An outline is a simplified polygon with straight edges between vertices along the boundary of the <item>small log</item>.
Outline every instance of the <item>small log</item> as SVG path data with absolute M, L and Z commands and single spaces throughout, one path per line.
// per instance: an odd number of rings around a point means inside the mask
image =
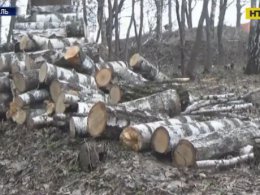
M 181 104 L 179 96 L 176 91 L 177 90 L 170 90 L 172 89 L 161 92 L 145 97 L 127 102 L 122 103 L 119 105 L 124 105 L 122 106 L 127 107 L 128 110 L 136 110 L 134 109 L 142 110 L 146 110 L 150 111 L 154 113 L 162 113 L 166 114 L 170 117 L 176 116 L 176 115 L 180 114 L 181 110 Z
M 49 98 L 49 92 L 45 89 L 37 89 L 29 91 L 28 91 L 25 93 L 21 94 L 14 98 L 14 102 L 16 103 L 19 108 L 21 108 L 25 106 L 34 104 L 43 102 L 45 100 Z
M 64 49 L 65 47 L 72 46 L 76 44 L 80 44 L 84 43 L 84 40 L 80 38 L 74 38 L 70 37 L 72 38 L 55 39 L 49 39 L 47 45 L 48 43 L 48 49 L 54 50 L 55 49 Z
M 75 82 L 92 88 L 96 88 L 96 86 L 95 79 L 91 76 L 84 75 L 76 72 L 59 67 L 53 65 L 48 63 L 45 63 L 41 66 L 39 76 L 39 81 L 42 83 L 49 84 L 55 79 L 64 80 L 75 83 Z
M 75 82 L 69 82 L 62 80 L 61 80 L 56 79 L 51 82 L 49 89 L 51 97 L 54 102 L 57 102 L 57 100 L 62 91 L 67 91 L 72 93 L 70 94 L 76 94 L 77 91 L 81 91 L 82 90 L 87 89 L 85 86 L 78 84 Z
M 53 125 L 57 127 L 67 127 L 65 128 L 69 127 L 69 123 L 70 124 L 69 122 L 71 117 L 70 118 L 70 113 L 69 115 L 67 114 L 57 114 L 53 115 L 53 117 L 54 121 L 53 119 Z
M 77 10 L 76 6 L 68 5 L 48 5 L 44 6 L 32 6 L 31 10 L 32 14 L 34 12 L 38 14 L 55 13 L 73 13 L 77 11 Z
M 28 119 L 27 122 L 27 127 L 31 129 L 34 129 L 43 127 L 51 125 L 54 123 L 53 117 L 48 116 L 43 114 L 43 115 L 36 116 Z
M 73 116 L 75 117 L 71 117 L 69 124 L 70 134 L 71 137 L 86 137 L 87 135 L 87 117 L 79 117 Z
M 15 30 L 14 28 L 13 34 L 14 32 L 14 36 L 20 35 L 24 35 L 28 34 L 35 35 L 48 38 L 65 38 L 67 37 L 67 33 L 65 28 L 52 28 L 50 29 L 35 29 L 19 30 Z
M 150 149 L 152 135 L 156 128 L 162 125 L 172 124 L 173 125 L 192 122 L 194 121 L 191 117 L 187 116 L 183 116 L 185 117 L 178 117 L 170 119 L 165 119 L 165 120 L 148 123 L 129 126 L 123 129 L 122 133 L 120 135 L 120 139 L 122 143 L 135 151 L 140 151 Z M 165 143 L 160 143 L 163 144 Z
M 193 136 L 212 132 L 230 128 L 235 128 L 240 127 L 243 123 L 241 120 L 237 119 L 222 119 L 220 120 L 214 120 L 202 122 L 198 122 L 194 121 L 187 124 L 177 124 L 179 125 L 173 124 L 173 125 L 169 123 L 161 126 L 155 129 L 153 133 L 152 138 L 151 145 L 154 151 L 161 154 L 166 154 L 173 150 L 174 149 L 181 138 L 188 136 Z
M 169 79 L 166 75 L 161 72 L 153 65 L 147 60 L 139 54 L 137 53 L 130 58 L 130 63 L 129 63 L 131 67 L 132 67 L 134 71 L 139 73 L 145 78 L 149 80 L 154 81 L 152 80 L 159 81 L 167 80 Z
M 34 109 L 36 108 L 31 108 L 29 109 L 20 109 L 15 113 L 16 114 L 12 116 L 12 120 L 18 124 L 23 125 L 21 124 L 25 124 L 26 121 L 30 118 L 41 115 L 45 113 L 45 109 L 44 108 L 40 108 Z
M 3 92 L 11 92 L 10 83 L 9 77 L 9 73 L 5 74 L 6 73 L 0 73 L 0 90 L 1 94 Z
M 89 112 L 88 117 L 88 123 L 87 121 L 88 129 L 89 134 L 93 137 L 105 137 L 114 139 L 118 139 L 120 134 L 123 129 L 130 125 L 141 123 L 150 122 L 160 120 L 162 120 L 163 116 L 149 112 L 141 110 L 133 110 L 127 111 L 127 107 L 121 106 L 107 106 L 102 102 L 96 102 L 93 106 Z
M 14 28 L 20 30 L 26 30 L 30 29 L 35 30 L 41 30 L 55 28 L 53 29 L 60 28 L 64 28 L 68 25 L 72 24 L 72 22 L 61 22 L 63 23 L 57 22 L 20 22 L 16 22 Z
M 245 124 L 239 128 L 223 129 L 209 133 L 196 136 L 190 136 L 180 140 L 175 149 L 172 153 L 172 159 L 175 165 L 179 167 L 185 167 L 196 166 L 196 161 L 212 159 L 213 158 L 218 158 L 232 152 L 236 151 L 246 145 L 253 145 L 253 138 L 260 135 L 259 124 L 251 122 L 245 122 Z
M 141 76 L 134 72 L 129 69 L 128 68 L 125 62 L 120 61 L 116 61 L 114 62 L 110 62 L 103 64 L 101 69 L 97 71 L 95 76 L 96 82 L 98 87 L 102 89 L 109 90 L 110 87 L 113 82 L 113 80 L 122 80 L 127 82 L 131 84 L 143 84 L 143 83 L 148 80 L 145 79 Z
M 254 152 L 250 153 L 235 157 L 229 159 L 211 160 L 207 160 L 197 161 L 196 164 L 198 168 L 206 168 L 217 167 L 215 168 L 225 167 L 234 166 L 234 165 L 254 159 Z
M 110 103 L 115 104 L 122 102 L 129 101 L 141 98 L 160 92 L 170 89 L 175 89 L 177 92 L 180 98 L 182 110 L 186 109 L 186 108 L 189 104 L 189 97 L 190 97 L 188 92 L 185 88 L 180 85 L 175 83 L 157 82 L 148 82 L 142 85 L 134 85 L 127 83 L 121 82 L 115 85 L 114 85 L 110 88 L 109 95 L 109 99 Z
M 191 101 L 190 101 L 192 105 L 195 101 L 204 100 L 221 100 L 219 101 L 224 100 L 231 100 L 235 98 L 235 94 L 233 93 L 228 93 L 226 94 L 222 94 L 208 95 L 204 95 L 196 97 L 191 96 Z
M 37 69 L 33 70 L 29 70 L 21 72 L 16 73 L 13 75 L 13 79 L 16 89 L 21 93 L 38 88 L 40 83 L 39 82 L 39 70 L 35 70 Z

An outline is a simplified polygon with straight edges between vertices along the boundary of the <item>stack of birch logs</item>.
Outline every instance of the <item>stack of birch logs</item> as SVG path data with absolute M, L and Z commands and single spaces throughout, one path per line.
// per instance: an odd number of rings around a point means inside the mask
M 27 125 L 29 129 L 52 126 L 68 129 L 71 137 L 87 137 L 113 139 L 119 140 L 126 146 L 136 151 L 144 151 L 151 150 L 158 154 L 166 156 L 170 154 L 173 164 L 179 167 L 190 166 L 204 167 L 209 166 L 225 166 L 253 158 L 257 150 L 244 146 L 257 144 L 254 138 L 260 137 L 259 122 L 255 120 L 245 120 L 242 114 L 253 108 L 253 104 L 247 101 L 252 92 L 239 97 L 234 94 L 209 95 L 200 97 L 194 97 L 183 87 L 183 83 L 188 82 L 188 78 L 180 78 L 170 79 L 147 60 L 139 54 L 134 54 L 131 58 L 129 64 L 122 61 L 105 62 L 99 57 L 97 47 L 93 44 L 87 44 L 80 38 L 68 38 L 63 28 L 74 23 L 69 20 L 61 24 L 60 17 L 48 13 L 48 7 L 32 8 L 37 13 L 28 19 L 19 19 L 23 23 L 17 23 L 16 27 L 19 39 L 18 44 L 21 52 L 16 53 L 12 52 L 0 54 L 0 97 L 1 103 L 0 112 L 1 116 L 13 121 L 20 125 Z M 85 146 L 81 148 L 80 162 L 95 164 L 91 161 L 83 159 L 89 157 L 90 148 Z M 218 161 L 209 159 L 219 158 L 230 154 L 239 154 L 240 150 L 244 152 L 236 158 Z M 39 19 L 42 11 L 45 17 L 49 17 L 51 22 Z M 26 29 L 31 27 L 37 31 L 27 33 Z M 63 30 L 42 30 L 46 28 L 59 28 Z M 95 162 L 99 158 L 95 154 Z M 64 10 L 73 10 L 71 7 Z M 55 5 L 52 9 L 58 9 Z M 27 34 L 21 34 L 24 30 Z M 88 167 L 85 163 L 84 167 Z

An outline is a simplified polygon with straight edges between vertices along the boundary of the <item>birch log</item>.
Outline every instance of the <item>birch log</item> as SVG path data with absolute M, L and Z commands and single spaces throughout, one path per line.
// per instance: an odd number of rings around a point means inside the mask
M 44 6 L 32 6 L 31 10 L 32 12 L 36 12 L 37 14 L 54 13 L 72 13 L 77 11 L 77 10 L 76 6 L 68 5 L 48 5 Z
M 67 36 L 66 28 L 52 28 L 50 29 L 35 29 L 19 30 L 15 30 L 14 28 L 13 32 L 14 36 L 23 35 L 29 34 L 34 35 L 35 35 L 47 38 L 66 38 Z
M 78 83 L 92 88 L 96 88 L 96 86 L 95 79 L 91 76 L 84 75 L 76 72 L 59 67 L 57 67 L 53 65 L 48 63 L 44 63 L 41 67 L 39 75 L 39 80 L 41 83 L 50 84 L 52 80 L 56 79 L 65 80 L 71 82 Z
M 82 137 L 86 137 L 87 135 L 87 117 L 79 117 L 73 116 L 75 117 L 71 117 L 69 125 L 70 132 L 70 136 L 73 137 L 77 137 L 75 136 Z
M 165 120 L 148 123 L 133 125 L 127 127 L 123 129 L 122 133 L 120 135 L 120 139 L 123 144 L 129 147 L 133 150 L 136 151 L 140 151 L 150 149 L 152 135 L 156 128 L 157 128 L 162 125 L 172 124 L 173 125 L 177 125 L 185 123 L 194 122 L 194 121 L 195 120 L 188 116 L 183 116 L 179 117 L 178 117 L 170 119 L 165 119 Z M 163 144 L 165 143 L 160 143 Z
M 173 150 L 176 146 L 180 139 L 187 136 L 194 136 L 212 132 L 231 128 L 237 128 L 244 124 L 241 120 L 237 119 L 222 119 L 220 120 L 214 120 L 202 122 L 193 122 L 186 124 L 185 123 L 176 125 L 177 124 L 165 124 L 155 129 L 152 136 L 151 146 L 155 152 L 163 154 L 166 154 Z
M 180 114 L 181 110 L 181 104 L 179 96 L 175 90 L 170 90 L 172 89 L 161 92 L 145 97 L 131 101 L 120 104 L 127 108 L 129 110 L 136 110 L 134 109 L 142 110 L 146 110 L 150 111 L 154 113 L 162 113 L 166 114 L 170 117 L 176 116 L 176 115 Z
M 26 30 L 30 29 L 35 30 L 41 30 L 55 28 L 53 29 L 60 28 L 64 28 L 69 25 L 73 23 L 71 22 L 61 22 L 63 23 L 57 22 L 20 22 L 16 22 L 14 28 L 18 30 Z
M 2 53 L 0 56 L 0 72 L 10 72 L 11 70 L 11 63 L 16 60 L 17 60 L 17 57 L 15 53 L 13 52 L 10 52 L 6 53 Z
M 44 115 L 41 115 L 29 118 L 27 122 L 27 127 L 31 129 L 39 128 L 41 127 L 48 126 L 54 123 L 53 117 L 48 116 L 43 114 Z
M 214 158 L 218 158 L 227 154 L 237 151 L 244 146 L 249 145 L 253 145 L 253 138 L 260 135 L 259 124 L 251 122 L 244 123 L 246 124 L 238 128 L 223 129 L 209 133 L 196 136 L 190 136 L 180 140 L 175 149 L 172 153 L 172 159 L 175 165 L 179 167 L 185 167 L 196 166 L 196 161 L 202 160 L 206 160 Z
M 39 70 L 35 70 L 37 69 L 33 70 L 30 70 L 16 73 L 13 75 L 13 79 L 16 89 L 21 93 L 31 90 L 36 89 L 38 86 L 39 88 Z
M 21 125 L 26 123 L 26 121 L 33 117 L 41 115 L 45 113 L 45 109 L 41 108 L 36 108 L 38 109 L 32 108 L 28 109 L 20 109 L 15 113 L 16 114 L 12 116 L 12 120 L 18 124 L 20 124 Z
M 53 13 L 49 14 L 39 14 L 35 15 L 35 22 L 66 22 L 75 22 L 79 21 L 80 18 L 82 18 L 83 13 Z
M 137 53 L 133 55 L 130 60 L 130 65 L 133 69 L 134 71 L 139 73 L 145 78 L 149 80 L 153 80 L 160 81 L 167 80 L 169 79 L 166 75 L 159 71 L 156 67 L 143 57 L 139 54 Z
M 17 60 L 12 61 L 12 63 L 10 65 L 10 70 L 11 68 L 10 72 L 13 74 L 14 74 L 21 71 L 25 71 L 26 69 L 25 62 L 23 61 L 21 61 L 17 59 Z
M 101 137 L 99 136 L 106 137 L 115 139 L 119 138 L 119 136 L 122 130 L 123 129 L 128 126 L 132 124 L 149 122 L 159 120 L 166 116 L 164 116 L 150 112 L 137 110 L 132 111 L 128 111 L 126 107 L 122 106 L 107 106 L 102 102 L 96 102 L 89 112 L 88 117 L 88 130 L 89 134 L 93 137 Z
M 43 102 L 43 101 L 48 99 L 49 98 L 49 94 L 48 90 L 44 89 L 34 89 L 36 90 L 32 90 L 25 93 L 21 94 L 14 98 L 14 100 L 19 108 L 21 108 L 25 106 L 34 104 Z

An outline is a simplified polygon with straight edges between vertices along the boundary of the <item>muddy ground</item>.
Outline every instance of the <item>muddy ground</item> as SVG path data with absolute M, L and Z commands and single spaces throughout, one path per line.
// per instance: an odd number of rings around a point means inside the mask
M 0 125 L 0 195 L 23 194 L 30 195 L 53 194 L 71 194 L 75 195 L 96 194 L 113 194 L 117 195 L 128 194 L 157 194 L 260 194 L 260 166 L 256 165 L 251 161 L 236 166 L 223 169 L 214 168 L 209 170 L 198 170 L 190 169 L 180 170 L 174 167 L 167 160 L 156 157 L 150 152 L 140 153 L 133 152 L 122 146 L 119 142 L 102 140 L 97 141 L 89 139 L 70 139 L 68 133 L 68 129 L 47 128 L 30 130 L 25 127 L 16 125 L 10 122 L 2 122 Z M 247 76 L 243 74 L 242 67 L 244 65 L 235 66 L 235 70 L 226 70 L 221 66 L 214 66 L 211 74 L 199 76 L 194 82 L 186 84 L 189 91 L 195 95 L 224 93 L 231 92 L 238 94 L 242 94 L 260 86 L 260 75 Z M 83 172 L 78 165 L 78 154 L 80 146 L 82 142 L 97 143 L 101 143 L 107 146 L 106 154 L 103 160 L 96 169 L 90 172 Z M 257 104 L 255 109 L 249 113 L 245 113 L 249 116 L 259 116 L 259 110 Z

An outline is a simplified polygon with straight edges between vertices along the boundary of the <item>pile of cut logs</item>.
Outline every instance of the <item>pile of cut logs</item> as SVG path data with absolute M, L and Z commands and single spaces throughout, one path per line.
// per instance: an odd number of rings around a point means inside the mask
M 245 120 L 241 113 L 249 111 L 254 105 L 247 101 L 252 93 L 242 96 L 231 94 L 209 95 L 200 97 L 194 97 L 183 87 L 183 83 L 188 82 L 188 78 L 180 78 L 170 79 L 147 60 L 139 54 L 132 55 L 129 63 L 121 61 L 104 62 L 99 56 L 95 44 L 86 44 L 82 39 L 66 38 L 62 35 L 58 38 L 51 38 L 35 32 L 21 36 L 18 42 L 21 52 L 16 53 L 12 52 L 0 54 L 0 97 L 1 103 L 0 112 L 1 116 L 13 121 L 20 125 L 26 125 L 30 129 L 34 128 L 47 127 L 51 125 L 68 129 L 71 137 L 85 137 L 90 136 L 95 138 L 118 139 L 126 146 L 136 151 L 153 150 L 156 154 L 166 155 L 170 154 L 173 164 L 179 167 L 190 166 L 206 167 L 211 166 L 221 166 L 230 165 L 259 156 L 259 140 L 260 135 L 259 124 L 257 120 Z M 240 150 L 244 151 L 238 157 L 222 160 L 214 160 L 229 154 L 239 154 Z M 218 116 L 218 118 L 208 120 L 207 116 Z M 46 24 L 36 23 L 31 26 L 43 26 Z M 252 147 L 243 148 L 248 145 L 255 146 L 253 151 Z M 86 155 L 80 155 L 81 158 L 86 158 Z M 86 152 L 86 146 L 81 151 Z M 51 31 L 56 33 L 61 31 Z

